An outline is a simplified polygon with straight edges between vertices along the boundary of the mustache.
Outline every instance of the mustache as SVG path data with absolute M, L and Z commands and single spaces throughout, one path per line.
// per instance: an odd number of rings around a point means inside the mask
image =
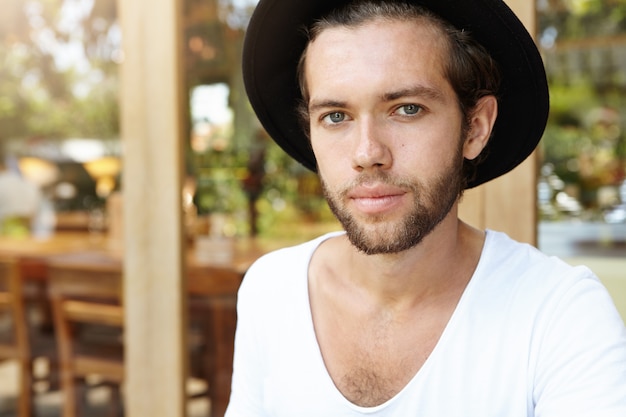
M 358 187 L 379 184 L 390 186 L 405 190 L 416 192 L 421 188 L 420 184 L 416 184 L 414 179 L 413 181 L 406 179 L 390 175 L 389 173 L 380 171 L 372 172 L 363 173 L 337 191 L 340 196 L 345 196 L 353 189 Z M 327 186 L 323 184 L 325 188 Z

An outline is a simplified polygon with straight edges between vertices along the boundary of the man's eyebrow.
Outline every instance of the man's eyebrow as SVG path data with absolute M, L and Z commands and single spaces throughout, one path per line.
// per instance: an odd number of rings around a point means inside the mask
M 387 102 L 397 100 L 406 97 L 423 97 L 436 100 L 443 100 L 443 93 L 439 90 L 431 87 L 420 85 L 411 87 L 405 88 L 395 91 L 385 93 L 381 96 L 382 100 Z M 347 102 L 330 99 L 321 99 L 319 100 L 311 100 L 308 107 L 309 114 L 321 109 L 332 108 L 347 108 Z
M 430 87 L 422 85 L 418 85 L 411 87 L 402 89 L 383 94 L 382 97 L 383 101 L 392 101 L 406 97 L 423 97 L 436 100 L 443 100 L 443 95 L 441 91 L 437 89 Z
M 327 100 L 323 99 L 321 100 L 312 100 L 309 105 L 308 108 L 309 113 L 312 113 L 321 109 L 332 108 L 345 108 L 348 104 L 345 102 L 329 99 Z

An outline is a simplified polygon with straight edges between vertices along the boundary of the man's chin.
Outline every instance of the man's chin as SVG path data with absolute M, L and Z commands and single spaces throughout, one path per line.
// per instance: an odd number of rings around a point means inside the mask
M 391 231 L 379 230 L 374 231 L 370 230 L 353 230 L 346 228 L 347 237 L 354 247 L 366 255 L 397 254 L 412 248 L 419 244 L 423 240 L 418 234 L 409 236 L 404 233 L 400 233 Z

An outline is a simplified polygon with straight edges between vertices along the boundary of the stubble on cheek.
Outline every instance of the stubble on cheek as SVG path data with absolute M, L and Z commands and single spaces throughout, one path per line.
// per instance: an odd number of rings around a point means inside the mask
M 402 179 L 392 178 L 385 173 L 379 172 L 372 175 L 363 175 L 351 184 L 338 191 L 331 190 L 321 175 L 320 179 L 324 194 L 331 210 L 342 225 L 350 241 L 357 249 L 366 254 L 387 254 L 398 253 L 418 245 L 447 215 L 458 198 L 461 185 L 462 169 L 461 162 L 453 162 L 452 166 L 429 184 Z M 350 212 L 348 195 L 350 190 L 356 186 L 370 182 L 377 182 L 391 185 L 407 191 L 407 195 L 412 196 L 411 202 L 407 213 L 394 219 L 389 216 L 377 214 L 365 216 L 361 218 Z

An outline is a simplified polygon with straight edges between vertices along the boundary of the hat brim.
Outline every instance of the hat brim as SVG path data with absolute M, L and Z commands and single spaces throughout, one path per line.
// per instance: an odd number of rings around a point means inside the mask
M 469 31 L 476 40 L 484 46 L 498 63 L 502 76 L 498 115 L 486 158 L 479 166 L 475 179 L 467 185 L 472 188 L 508 172 L 525 160 L 535 149 L 544 131 L 549 111 L 549 98 L 547 81 L 542 59 L 532 37 L 508 6 L 502 0 L 414 0 L 418 4 L 429 9 L 458 28 Z M 298 62 L 306 44 L 302 29 L 329 10 L 348 1 L 326 0 L 260 0 L 247 29 L 243 52 L 243 75 L 245 87 L 251 104 L 259 120 L 270 136 L 291 156 L 307 168 L 316 172 L 317 165 L 310 143 L 300 124 L 296 110 L 301 97 L 296 71 Z

